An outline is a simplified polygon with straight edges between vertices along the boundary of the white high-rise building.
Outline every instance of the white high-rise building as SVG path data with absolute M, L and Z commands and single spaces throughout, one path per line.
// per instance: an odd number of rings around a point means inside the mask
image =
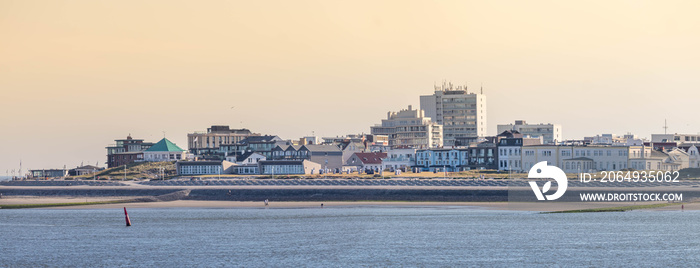
M 420 101 L 421 109 L 424 110 L 427 117 L 433 118 L 436 123 L 443 125 L 443 142 L 445 146 L 454 146 L 456 138 L 465 137 L 481 137 L 486 136 L 487 127 L 486 98 L 484 94 L 468 93 L 466 86 L 459 86 L 455 87 L 450 83 L 446 83 L 441 86 L 436 86 L 434 94 L 428 95 L 420 96 Z

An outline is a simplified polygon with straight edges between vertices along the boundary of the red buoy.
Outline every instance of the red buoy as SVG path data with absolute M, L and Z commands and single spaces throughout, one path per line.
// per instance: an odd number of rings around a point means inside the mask
M 126 208 L 124 207 L 125 218 L 126 220 L 126 224 L 127 228 L 129 226 L 131 226 L 131 224 Z

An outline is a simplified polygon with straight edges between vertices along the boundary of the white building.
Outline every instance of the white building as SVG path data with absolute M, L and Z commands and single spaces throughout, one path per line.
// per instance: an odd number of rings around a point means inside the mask
M 236 163 L 238 165 L 257 165 L 258 161 L 268 160 L 267 159 L 264 155 L 256 152 L 247 152 L 245 153 L 240 155 L 232 156 L 227 156 L 226 159 L 227 161 Z
M 674 142 L 680 145 L 682 143 L 700 143 L 700 134 L 679 134 L 652 134 L 651 141 L 655 143 Z
M 562 130 L 561 125 L 557 124 L 528 124 L 523 120 L 516 120 L 514 124 L 501 124 L 497 125 L 497 132 L 500 133 L 507 130 L 513 131 L 517 131 L 525 137 L 529 137 L 534 138 L 542 137 L 545 144 L 556 144 L 559 142 L 563 141 L 562 136 Z
M 366 153 L 358 152 L 353 154 L 345 163 L 345 169 L 353 171 L 361 170 L 359 171 L 372 170 L 378 172 L 384 169 L 383 164 L 381 160 L 387 157 L 387 153 L 374 152 Z
M 166 138 L 163 138 L 148 149 L 143 152 L 144 157 L 143 161 L 150 162 L 175 161 L 184 160 L 188 159 L 188 153 L 170 141 Z
M 301 138 L 300 137 L 299 145 L 305 145 L 309 144 L 312 145 L 317 144 L 321 144 L 322 142 L 321 138 L 317 136 L 305 136 Z
M 546 145 L 537 145 L 533 146 L 524 146 L 522 149 L 522 171 L 527 171 L 538 162 L 547 160 L 547 164 L 557 166 L 567 173 L 593 172 L 600 171 L 617 171 L 628 168 L 629 150 L 628 146 L 568 146 Z
M 408 148 L 399 148 L 397 149 L 390 149 L 387 153 L 387 158 L 383 159 L 383 164 L 385 168 L 394 169 L 394 170 L 399 169 L 404 169 L 409 170 L 415 165 L 416 149 Z
M 514 171 L 518 172 L 523 170 L 522 163 L 522 150 L 523 146 L 538 145 L 542 143 L 540 138 L 502 138 L 497 142 L 498 152 L 498 169 L 502 171 Z
M 269 175 L 289 175 L 318 174 L 322 167 L 320 164 L 307 160 L 267 160 L 258 162 L 258 167 L 260 171 L 260 174 Z
M 585 137 L 583 140 L 591 144 L 611 145 L 626 146 L 632 146 L 643 145 L 644 141 L 635 135 L 631 134 L 626 134 L 621 136 L 614 134 L 602 134 L 591 137 Z
M 258 163 L 260 161 L 264 161 L 268 159 L 265 156 L 259 153 L 255 152 L 247 152 L 243 154 L 235 156 L 230 156 L 226 157 L 227 161 L 234 162 L 237 164 L 231 168 L 234 170 L 231 172 L 234 174 L 259 174 Z
M 700 144 L 685 144 L 687 145 L 682 145 L 677 148 L 684 150 L 688 155 L 689 160 L 688 161 L 689 168 L 700 168 Z
M 376 125 L 371 127 L 371 133 L 374 135 L 387 135 L 389 138 L 389 146 L 392 148 L 423 148 L 440 147 L 443 145 L 442 138 L 442 126 L 434 122 L 428 117 L 426 117 L 423 110 L 414 110 L 410 104 L 407 109 L 396 112 L 388 112 L 387 119 L 383 119 L 381 125 Z
M 193 175 L 214 175 L 227 174 L 232 173 L 232 168 L 235 164 L 231 162 L 227 161 L 178 161 L 176 164 L 176 170 L 178 174 L 182 176 Z
M 684 151 L 676 149 L 671 150 L 669 153 L 655 150 L 650 146 L 630 146 L 629 149 L 630 162 L 629 167 L 636 170 L 648 170 L 671 171 L 675 171 L 681 169 L 684 165 L 690 165 L 688 153 Z
M 443 125 L 443 142 L 445 146 L 454 146 L 456 138 L 465 137 L 481 137 L 486 136 L 487 125 L 486 102 L 486 98 L 484 94 L 468 93 L 466 86 L 459 86 L 455 88 L 451 83 L 446 83 L 439 87 L 435 87 L 435 92 L 431 95 L 420 96 L 420 103 L 421 109 L 425 111 L 426 116 L 432 118 L 437 123 Z

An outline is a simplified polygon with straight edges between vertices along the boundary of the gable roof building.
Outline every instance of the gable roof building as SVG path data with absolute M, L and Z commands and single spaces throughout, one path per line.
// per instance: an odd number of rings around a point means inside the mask
M 348 165 L 358 166 L 373 165 L 382 165 L 382 159 L 387 158 L 387 153 L 383 152 L 372 152 L 370 153 L 354 153 L 346 163 Z

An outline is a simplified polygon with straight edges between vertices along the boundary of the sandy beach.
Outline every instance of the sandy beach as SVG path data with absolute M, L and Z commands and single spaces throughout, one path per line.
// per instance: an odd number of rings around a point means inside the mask
M 262 201 L 255 202 L 249 201 L 210 201 L 188 200 L 177 200 L 165 202 L 147 202 L 82 205 L 53 207 L 49 209 L 112 209 L 126 207 L 131 208 L 270 208 L 321 208 L 322 203 L 324 208 L 333 207 L 384 206 L 404 207 L 437 206 L 449 206 L 472 207 L 481 209 L 525 211 L 557 211 L 602 208 L 638 205 L 643 203 L 621 202 L 589 202 L 585 203 L 579 202 L 540 203 L 524 202 L 439 202 L 367 201 L 333 201 L 277 202 L 271 199 L 266 207 Z M 89 197 L 39 197 L 28 196 L 24 197 L 0 198 L 0 207 L 4 204 L 40 204 L 63 203 L 96 202 L 104 201 L 127 200 L 133 198 L 123 198 L 105 197 L 101 198 Z M 676 211 L 681 210 L 681 203 L 665 207 L 648 209 L 654 211 Z M 687 203 L 683 205 L 685 210 L 700 210 L 700 203 Z M 650 202 L 645 204 L 655 204 Z

